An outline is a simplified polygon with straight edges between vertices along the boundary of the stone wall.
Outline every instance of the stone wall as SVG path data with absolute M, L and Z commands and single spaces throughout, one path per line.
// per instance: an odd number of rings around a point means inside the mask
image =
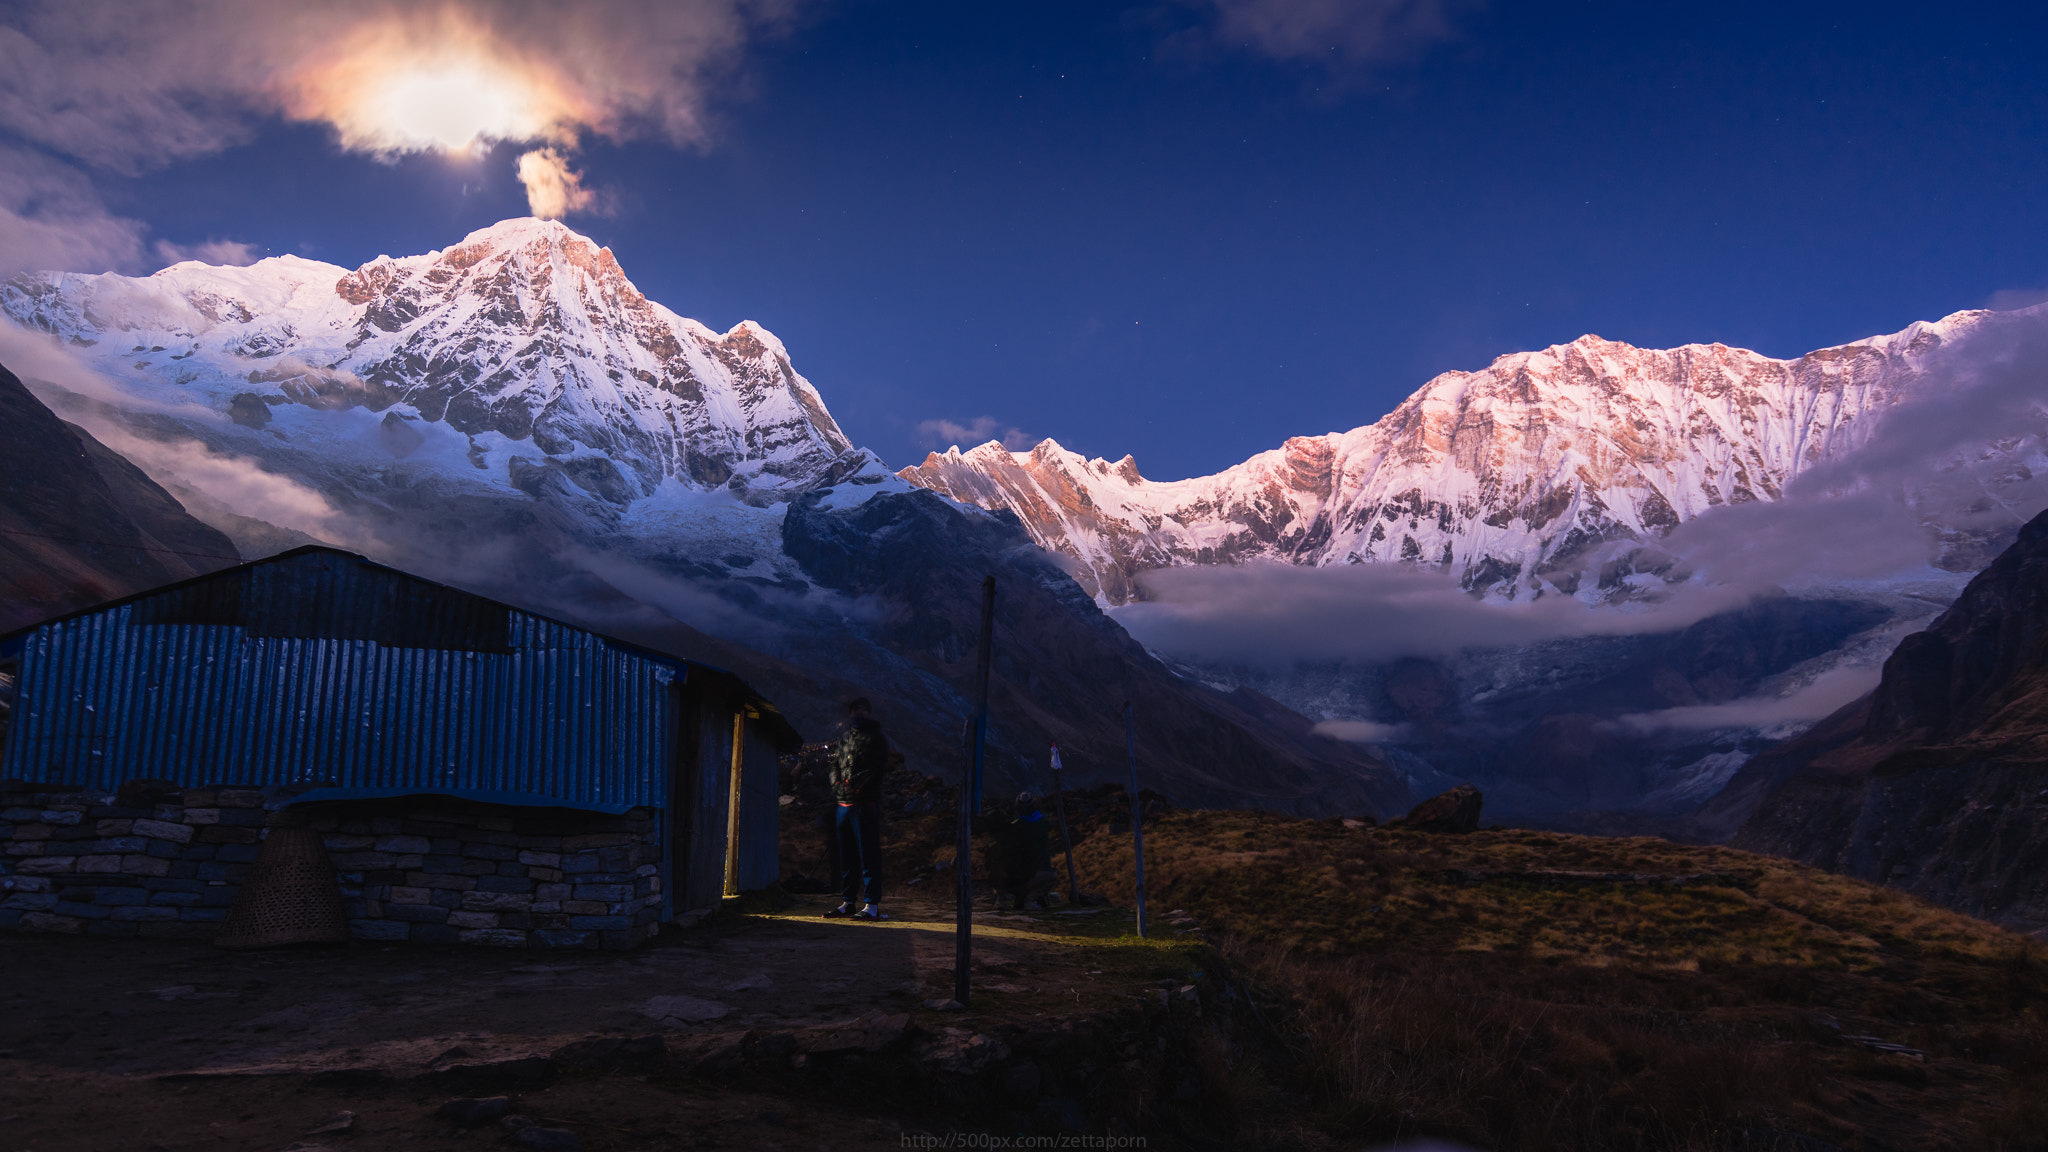
M 660 849 L 655 809 L 637 808 L 618 816 L 577 811 L 414 799 L 406 801 L 349 802 L 309 806 L 305 818 L 323 835 L 336 867 L 354 936 L 364 939 L 553 948 L 629 948 L 658 933 L 661 906 Z
M 621 815 L 488 804 L 433 797 L 291 805 L 292 795 L 279 789 L 125 787 L 116 795 L 0 780 L 0 929 L 123 937 L 210 939 L 216 933 L 273 823 L 302 821 L 322 832 L 356 939 L 545 948 L 630 948 L 658 933 L 662 898 L 658 812 L 640 807 Z
M 0 928 L 102 936 L 211 939 L 257 853 L 270 812 L 262 792 L 227 789 L 152 794 L 134 791 L 113 795 L 0 780 Z

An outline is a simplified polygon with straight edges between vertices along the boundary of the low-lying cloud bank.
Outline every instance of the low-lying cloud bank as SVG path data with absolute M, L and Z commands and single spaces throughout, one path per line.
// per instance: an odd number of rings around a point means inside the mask
M 1391 724 L 1358 720 L 1328 720 L 1315 725 L 1313 731 L 1317 734 L 1352 743 L 1365 744 L 1397 743 L 1409 736 L 1410 726 L 1406 724 Z
M 1626 730 L 1643 735 L 1664 731 L 1700 731 L 1736 728 L 1762 728 L 1778 724 L 1807 721 L 1823 718 L 1876 688 L 1882 670 L 1869 667 L 1841 667 L 1828 672 L 1798 691 L 1782 696 L 1755 696 L 1720 704 L 1679 707 L 1622 716 L 1616 722 Z
M 1580 635 L 1624 635 L 1671 631 L 1749 602 L 1756 593 L 1748 587 L 1679 586 L 1662 602 L 1596 607 L 1568 597 L 1549 596 L 1521 605 L 1486 602 L 1462 590 L 1455 575 L 1435 569 L 1404 565 L 1353 565 L 1319 568 L 1260 562 L 1241 565 L 1165 569 L 1144 574 L 1139 581 L 1148 599 L 1113 609 L 1113 614 L 1142 644 L 1165 653 L 1267 666 L 1346 660 L 1371 662 L 1407 656 L 1446 656 L 1465 649 L 1516 646 Z

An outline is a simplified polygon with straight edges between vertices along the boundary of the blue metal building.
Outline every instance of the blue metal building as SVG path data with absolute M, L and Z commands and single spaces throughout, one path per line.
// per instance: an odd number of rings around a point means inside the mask
M 0 637 L 0 675 L 14 680 L 0 757 L 0 778 L 112 790 L 131 779 L 155 779 L 186 787 L 293 787 L 321 798 L 431 796 L 614 812 L 645 806 L 662 812 L 665 913 L 715 904 L 723 893 L 767 886 L 777 878 L 777 753 L 795 747 L 798 735 L 774 707 L 729 672 L 604 636 L 324 547 L 314 545 L 117 601 Z

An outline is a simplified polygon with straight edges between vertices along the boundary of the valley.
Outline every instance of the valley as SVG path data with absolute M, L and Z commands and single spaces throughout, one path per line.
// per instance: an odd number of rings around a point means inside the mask
M 1211 477 L 1163 483 L 1059 447 L 957 449 L 896 472 L 850 441 L 778 338 L 749 322 L 719 334 L 641 295 L 608 251 L 554 221 L 507 220 L 437 252 L 345 268 L 286 256 L 238 269 L 181 263 L 148 278 L 35 273 L 6 282 L 0 304 L 21 330 L 48 339 L 15 402 L 30 427 L 66 428 L 109 483 L 26 469 L 8 506 L 46 526 L 82 512 L 105 544 L 186 568 L 133 568 L 107 594 L 314 539 L 638 642 L 701 654 L 763 686 L 802 729 L 824 730 L 846 696 L 873 694 L 912 771 L 951 772 L 968 715 L 979 577 L 996 574 L 999 589 L 989 772 L 996 791 L 1046 787 L 1044 749 L 1059 744 L 1076 787 L 1122 779 L 1122 705 L 1133 702 L 1149 785 L 1183 806 L 1386 817 L 1462 781 L 1486 791 L 1491 819 L 1527 827 L 1724 841 L 1751 819 L 1816 721 L 1871 689 L 1895 647 L 1933 622 L 2042 501 L 2043 438 L 2030 428 L 1895 468 L 1900 522 L 1870 522 L 1890 568 L 1842 567 L 1762 515 L 1819 516 L 1815 484 L 1897 446 L 1898 429 L 1994 351 L 2030 334 L 2039 312 L 1968 312 L 1785 361 L 1713 344 L 1652 351 L 1591 337 L 1435 378 L 1376 424 L 1288 444 Z M 1783 833 L 1771 850 L 1801 856 L 1807 833 Z

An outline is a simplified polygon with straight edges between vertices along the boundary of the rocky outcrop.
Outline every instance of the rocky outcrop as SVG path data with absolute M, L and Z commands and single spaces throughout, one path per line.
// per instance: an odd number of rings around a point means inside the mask
M 1887 662 L 1878 688 L 1785 747 L 1746 766 L 1707 814 L 1728 825 L 1747 814 L 1733 844 L 1789 857 L 1861 878 L 1882 881 L 1952 907 L 2037 931 L 2048 927 L 2048 513 L 2025 525 L 2017 542 L 1974 579 L 1954 605 L 1927 630 L 1905 638 Z
M 1633 572 L 1593 562 L 1610 540 L 1651 540 L 1713 506 L 1775 500 L 1798 473 L 1864 442 L 1880 414 L 1915 391 L 1936 351 L 1982 324 L 1988 312 L 1969 312 L 1786 361 L 1716 344 L 1652 351 L 1589 335 L 1564 345 L 1501 357 L 1483 371 L 1442 373 L 1373 425 L 1294 440 L 1215 475 L 1167 482 L 1144 479 L 1134 460 L 1087 459 L 1048 439 L 1025 453 L 994 443 L 931 455 L 899 476 L 970 503 L 1014 511 L 1039 543 L 1076 560 L 1084 587 L 1110 605 L 1137 598 L 1136 574 L 1150 568 L 1264 559 L 1306 565 L 1402 561 L 1447 566 L 1467 585 L 1511 598 L 1617 584 Z M 1975 568 L 1974 539 L 1944 540 L 1948 562 Z
M 1468 784 L 1463 784 L 1423 801 L 1412 809 L 1397 825 L 1411 830 L 1440 833 L 1461 834 L 1477 831 L 1483 806 L 1483 796 L 1479 789 Z
M 4 368 L 0 368 L 0 456 L 8 462 L 0 474 L 0 634 L 94 604 L 239 563 L 235 548 L 228 538 L 190 516 L 181 504 L 134 466 L 81 429 L 60 420 Z

